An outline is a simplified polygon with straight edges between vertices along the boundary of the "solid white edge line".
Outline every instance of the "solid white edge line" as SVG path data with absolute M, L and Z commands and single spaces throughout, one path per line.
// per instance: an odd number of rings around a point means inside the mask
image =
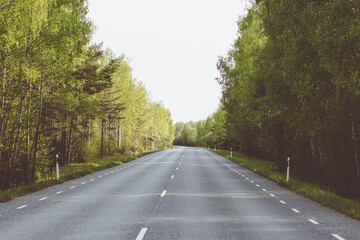
M 167 191 L 168 190 L 164 190 L 161 194 L 160 197 L 164 197 Z
M 136 239 L 137 240 L 142 240 L 144 237 L 147 231 L 147 228 L 142 228 L 139 233 Z
M 24 205 L 17 207 L 17 209 L 20 209 L 25 208 L 29 205 Z
M 320 224 L 316 221 L 312 219 L 309 219 L 307 220 L 316 225 L 318 225 Z
M 339 240 L 346 240 L 337 234 L 331 234 L 332 236 Z
M 41 201 L 48 199 L 47 197 L 44 197 L 40 199 L 38 200 Z

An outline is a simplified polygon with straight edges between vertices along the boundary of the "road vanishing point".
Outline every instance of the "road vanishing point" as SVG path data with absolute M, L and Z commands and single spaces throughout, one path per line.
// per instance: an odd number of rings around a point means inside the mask
M 0 204 L 0 240 L 59 239 L 63 240 L 92 239 L 101 240 L 108 239 L 141 240 L 199 239 L 283 240 L 360 240 L 360 222 L 347 217 L 283 188 L 272 182 L 220 156 L 205 150 L 194 148 L 178 148 L 178 149 L 159 152 L 139 158 L 131 162 L 58 185 Z

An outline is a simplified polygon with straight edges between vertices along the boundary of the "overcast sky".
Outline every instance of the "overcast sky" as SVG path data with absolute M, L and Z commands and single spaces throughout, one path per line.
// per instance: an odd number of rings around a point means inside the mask
M 171 111 L 174 122 L 183 121 L 196 121 L 205 119 L 214 112 L 218 107 L 221 89 L 215 80 L 219 75 L 216 66 L 218 56 L 225 56 L 236 37 L 237 31 L 237 21 L 240 16 L 244 16 L 249 5 L 246 0 L 89 0 L 90 16 L 97 28 L 94 38 L 94 42 L 103 42 L 105 48 L 110 48 L 119 56 L 124 53 L 131 60 L 130 64 L 133 69 L 134 76 L 145 85 L 154 101 L 162 101 L 165 107 Z

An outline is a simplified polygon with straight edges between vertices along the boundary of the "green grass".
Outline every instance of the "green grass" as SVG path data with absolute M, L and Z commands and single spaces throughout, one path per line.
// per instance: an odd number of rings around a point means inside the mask
M 24 195 L 35 192 L 54 185 L 62 183 L 66 181 L 81 177 L 95 172 L 109 168 L 126 163 L 143 156 L 149 154 L 156 152 L 157 151 L 151 151 L 139 154 L 137 157 L 131 156 L 122 158 L 116 157 L 107 157 L 102 160 L 94 159 L 90 162 L 84 163 L 74 163 L 64 166 L 60 167 L 60 180 L 44 180 L 34 183 L 13 188 L 0 192 L 0 202 L 5 202 Z M 53 178 L 56 179 L 55 172 Z
M 48 181 L 41 181 L 27 185 L 22 186 L 13 188 L 0 192 L 0 202 L 4 202 L 9 201 L 17 197 L 19 197 L 30 193 L 35 192 L 40 190 L 63 182 L 55 180 L 50 180 Z
M 229 155 L 229 151 L 225 150 L 211 150 L 211 151 L 229 159 L 234 162 L 248 169 L 253 171 L 258 174 L 267 178 L 292 191 L 300 194 L 306 197 L 316 201 L 324 206 L 328 207 L 344 214 L 355 219 L 360 219 L 360 202 L 358 201 L 344 198 L 321 187 L 305 181 L 298 179 L 294 178 L 290 178 L 289 182 L 286 182 L 286 177 L 285 173 L 277 172 L 277 167 L 275 163 L 254 158 L 249 157 L 243 154 L 237 152 L 233 152 L 233 157 L 231 160 Z

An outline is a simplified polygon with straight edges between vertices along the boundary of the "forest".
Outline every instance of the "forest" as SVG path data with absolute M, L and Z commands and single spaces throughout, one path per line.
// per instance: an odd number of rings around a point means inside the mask
M 252 156 L 273 161 L 277 164 L 279 171 L 286 171 L 287 157 L 291 157 L 292 170 L 295 175 L 326 187 L 345 197 L 360 199 L 360 0 L 256 0 L 247 15 L 238 21 L 238 34 L 226 56 L 220 57 L 217 64 L 220 75 L 217 81 L 222 88 L 222 97 L 219 110 L 205 121 L 176 124 L 176 144 L 193 145 L 209 145 L 227 149 L 232 148 Z
M 117 56 L 109 49 L 103 49 L 102 44 L 92 44 L 92 35 L 95 28 L 88 16 L 88 4 L 86 0 L 0 0 L 0 156 L 0 189 L 4 190 L 12 187 L 35 182 L 48 176 L 53 170 L 57 154 L 60 166 L 76 162 L 85 162 L 91 159 L 120 154 L 125 155 L 149 150 L 161 149 L 172 146 L 175 131 L 170 113 L 161 103 L 153 102 L 145 88 L 133 75 L 127 56 Z

